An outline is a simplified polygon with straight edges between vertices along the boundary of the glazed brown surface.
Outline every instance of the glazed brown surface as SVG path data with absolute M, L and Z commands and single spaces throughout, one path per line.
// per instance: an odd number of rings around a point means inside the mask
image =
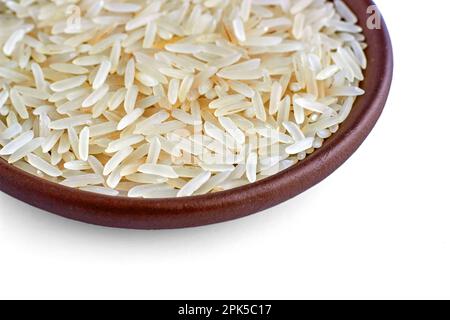
M 358 17 L 369 45 L 366 54 L 368 58 L 368 67 L 365 73 L 365 79 L 361 86 L 367 93 L 363 96 L 358 98 L 350 115 L 333 136 L 326 140 L 322 148 L 317 150 L 303 161 L 276 175 L 246 186 L 227 191 L 195 197 L 171 199 L 138 199 L 122 197 L 109 197 L 62 186 L 29 174 L 0 159 L 0 190 L 14 197 L 37 207 L 64 217 L 89 223 L 112 227 L 143 229 L 160 229 L 190 227 L 210 224 L 235 219 L 252 214 L 279 204 L 303 192 L 324 179 L 344 163 L 359 147 L 373 128 L 381 114 L 388 96 L 393 72 L 393 55 L 389 35 L 384 22 L 381 29 L 368 30 L 366 23 L 368 18 L 367 9 L 374 3 L 369 0 L 345 0 L 348 5 Z

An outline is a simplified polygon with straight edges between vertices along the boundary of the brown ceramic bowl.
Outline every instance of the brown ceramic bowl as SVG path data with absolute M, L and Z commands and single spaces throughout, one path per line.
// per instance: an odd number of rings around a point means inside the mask
M 393 55 L 388 31 L 383 21 L 380 29 L 371 30 L 366 26 L 366 22 L 372 12 L 368 8 L 374 4 L 369 0 L 345 0 L 347 4 L 358 16 L 369 46 L 366 52 L 369 62 L 362 88 L 367 92 L 363 97 L 358 98 L 352 112 L 339 131 L 326 141 L 322 147 L 300 163 L 278 174 L 255 183 L 231 190 L 202 196 L 172 199 L 137 199 L 122 197 L 111 197 L 85 192 L 62 186 L 31 175 L 0 159 L 0 188 L 3 192 L 37 207 L 54 213 L 64 217 L 89 223 L 112 227 L 143 229 L 156 229 L 190 227 L 210 224 L 238 218 L 252 214 L 276 205 L 303 192 L 327 177 L 348 159 L 357 149 L 369 134 L 382 112 L 389 92 L 393 70 Z

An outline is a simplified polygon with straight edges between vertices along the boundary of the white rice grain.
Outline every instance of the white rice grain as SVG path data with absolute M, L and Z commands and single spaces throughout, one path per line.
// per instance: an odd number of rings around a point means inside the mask
M 62 172 L 56 167 L 50 164 L 46 161 L 32 153 L 31 153 L 27 155 L 28 161 L 29 164 L 51 177 L 58 177 L 62 175 Z
M 135 122 L 141 117 L 145 110 L 141 108 L 137 108 L 130 113 L 123 117 L 117 126 L 117 130 L 121 131 Z
M 87 161 L 89 156 L 89 146 L 90 132 L 89 127 L 85 127 L 81 130 L 79 138 L 79 151 L 80 159 L 84 161 Z
M 87 80 L 87 76 L 77 76 L 79 77 L 75 77 L 62 80 L 55 82 L 50 85 L 50 89 L 54 91 L 55 92 L 60 92 L 69 90 L 80 86 Z
M 312 148 L 314 142 L 314 138 L 308 138 L 301 140 L 290 146 L 285 149 L 286 153 L 291 154 L 297 154 Z
M 103 182 L 103 178 L 100 176 L 96 174 L 86 174 L 82 175 L 79 175 L 71 177 L 68 178 L 61 182 L 62 185 L 69 187 L 78 188 L 85 187 L 91 185 L 95 185 L 100 184 Z
M 134 110 L 138 94 L 138 87 L 134 85 L 127 90 L 125 97 L 124 106 L 126 112 L 129 113 L 133 111 Z
M 10 94 L 10 99 L 12 104 L 14 108 L 22 119 L 28 119 L 29 115 L 22 96 L 18 93 L 17 89 L 11 89 Z
M 114 13 L 133 13 L 137 12 L 141 9 L 141 5 L 137 4 L 130 3 L 112 2 L 106 2 L 103 7 L 107 10 Z
M 172 178 L 170 179 L 178 178 L 178 176 L 174 169 L 170 166 L 166 165 L 150 164 L 145 164 L 139 167 L 139 172 L 150 174 L 167 178 Z
M 31 141 L 34 137 L 34 133 L 31 131 L 26 131 L 11 141 L 3 147 L 0 151 L 0 155 L 10 155 L 12 154 L 24 146 Z
M 35 138 L 17 150 L 13 153 L 11 155 L 8 160 L 9 163 L 14 163 L 20 160 L 29 154 L 33 152 L 41 146 L 44 140 L 44 138 Z
M 182 197 L 191 196 L 199 189 L 209 180 L 211 176 L 211 172 L 207 171 L 206 171 L 191 180 L 181 188 L 179 192 L 177 193 L 177 197 Z
M 96 89 L 82 102 L 81 107 L 84 108 L 92 107 L 93 106 L 106 96 L 106 95 L 109 91 L 110 87 L 106 84 L 105 84 L 100 87 Z
M 257 155 L 256 153 L 252 152 L 251 152 L 248 157 L 246 163 L 246 174 L 248 181 L 250 181 L 252 183 L 256 181 L 257 167 L 258 160 Z
M 112 65 L 110 61 L 108 60 L 104 60 L 100 65 L 92 85 L 92 89 L 96 90 L 103 86 L 111 69 Z
M 133 148 L 129 147 L 126 147 L 115 153 L 113 157 L 105 164 L 104 168 L 103 175 L 108 175 L 118 168 L 118 167 L 122 161 L 123 161 L 133 152 Z

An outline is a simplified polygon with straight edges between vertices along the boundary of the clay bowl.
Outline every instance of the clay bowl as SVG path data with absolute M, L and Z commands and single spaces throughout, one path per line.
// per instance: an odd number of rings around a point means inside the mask
M 369 134 L 382 112 L 389 92 L 393 70 L 393 55 L 388 30 L 382 20 L 381 29 L 369 29 L 365 24 L 371 13 L 367 13 L 373 2 L 369 0 L 345 0 L 347 4 L 358 16 L 369 46 L 366 52 L 369 62 L 362 85 L 367 94 L 358 98 L 351 114 L 337 133 L 327 140 L 322 147 L 300 163 L 278 174 L 255 183 L 231 190 L 208 195 L 173 199 L 134 199 L 122 197 L 111 197 L 89 193 L 65 187 L 31 175 L 0 159 L 0 190 L 29 204 L 64 217 L 102 226 L 141 229 L 163 229 L 199 226 L 226 221 L 246 216 L 274 206 L 303 192 L 327 177 L 346 161 L 358 148 Z

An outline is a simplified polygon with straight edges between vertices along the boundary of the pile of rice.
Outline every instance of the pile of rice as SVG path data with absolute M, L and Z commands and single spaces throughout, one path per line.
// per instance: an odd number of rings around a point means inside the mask
M 0 4 L 0 155 L 10 163 L 28 172 L 67 186 L 108 195 L 127 195 L 131 197 L 157 198 L 190 196 L 231 189 L 275 174 L 295 164 L 322 146 L 323 142 L 335 132 L 350 113 L 356 97 L 365 93 L 358 86 L 366 66 L 364 37 L 355 16 L 341 0 L 122 0 L 2 0 Z

